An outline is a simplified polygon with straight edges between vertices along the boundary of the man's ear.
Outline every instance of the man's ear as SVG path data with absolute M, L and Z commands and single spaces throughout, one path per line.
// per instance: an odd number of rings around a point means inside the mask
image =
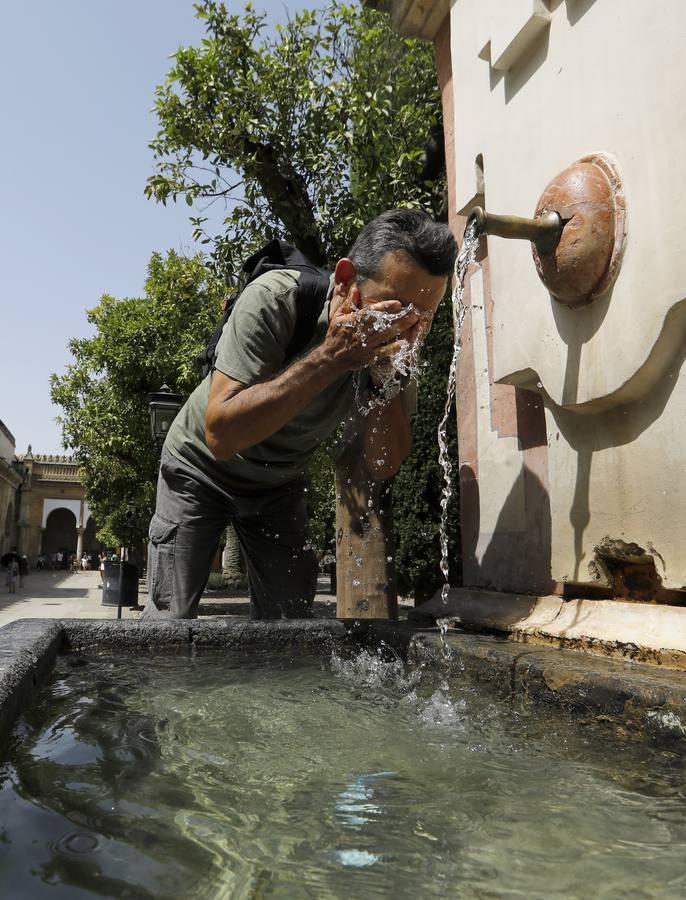
M 356 274 L 355 268 L 353 262 L 348 258 L 341 258 L 337 263 L 334 272 L 334 279 L 337 292 L 342 296 L 347 296 L 355 280 Z

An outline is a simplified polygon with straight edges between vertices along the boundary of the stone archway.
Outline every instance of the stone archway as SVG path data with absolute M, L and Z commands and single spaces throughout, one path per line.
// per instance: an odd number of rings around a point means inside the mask
M 47 517 L 42 539 L 41 554 L 48 554 L 60 551 L 70 554 L 77 551 L 77 526 L 76 517 L 72 511 L 62 506 L 51 511 Z

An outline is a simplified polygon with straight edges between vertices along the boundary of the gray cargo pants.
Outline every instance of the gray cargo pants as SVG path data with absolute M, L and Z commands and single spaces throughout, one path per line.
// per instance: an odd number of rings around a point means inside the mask
M 165 448 L 162 454 L 157 493 L 156 510 L 149 528 L 148 579 L 148 600 L 142 618 L 194 618 L 207 581 L 211 565 L 228 521 L 234 525 L 245 558 L 250 589 L 251 619 L 266 619 L 308 617 L 316 590 L 317 558 L 310 546 L 303 480 L 280 487 L 258 496 L 235 496 L 212 484 L 176 458 Z

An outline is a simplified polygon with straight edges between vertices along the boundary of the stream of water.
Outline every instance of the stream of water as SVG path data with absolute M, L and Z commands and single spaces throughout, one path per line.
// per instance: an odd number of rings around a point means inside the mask
M 448 508 L 454 489 L 452 474 L 453 466 L 448 450 L 447 429 L 449 419 L 455 398 L 457 366 L 462 346 L 461 333 L 467 310 L 464 304 L 465 279 L 470 266 L 474 262 L 478 245 L 475 223 L 470 223 L 464 234 L 463 242 L 457 257 L 455 267 L 454 286 L 452 294 L 454 338 L 453 350 L 448 379 L 447 394 L 443 417 L 438 427 L 439 462 L 443 471 L 444 480 L 440 503 L 441 508 L 440 531 L 441 560 L 440 565 L 444 580 L 442 591 L 442 601 L 446 605 L 450 588 L 449 577 Z
M 448 375 L 447 392 L 443 415 L 437 430 L 439 461 L 443 474 L 443 481 L 440 503 L 441 511 L 439 534 L 441 556 L 440 567 L 443 576 L 442 601 L 446 605 L 450 588 L 449 575 L 449 553 L 448 520 L 449 505 L 454 492 L 453 463 L 450 457 L 447 434 L 448 422 L 454 407 L 458 361 L 462 346 L 462 329 L 467 310 L 464 304 L 465 280 L 470 266 L 474 263 L 478 245 L 475 223 L 470 223 L 464 232 L 463 241 L 456 259 L 452 297 L 454 336 L 452 356 Z M 355 393 L 357 410 L 364 418 L 377 407 L 387 402 L 398 394 L 402 387 L 403 379 L 419 379 L 421 338 L 412 344 L 403 340 L 399 351 L 387 361 L 375 369 L 377 388 L 374 394 L 365 391 L 362 377 L 358 375 L 355 381 Z M 358 313 L 374 320 L 376 331 L 386 328 L 394 321 L 407 313 L 407 308 L 395 313 L 383 312 L 366 307 Z

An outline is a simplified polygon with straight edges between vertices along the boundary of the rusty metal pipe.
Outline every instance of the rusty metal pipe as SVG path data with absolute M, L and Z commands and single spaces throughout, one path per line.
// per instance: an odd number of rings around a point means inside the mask
M 514 216 L 499 215 L 488 213 L 480 207 L 476 207 L 471 210 L 467 220 L 467 229 L 473 222 L 476 236 L 483 234 L 497 236 L 510 239 L 526 239 L 535 244 L 539 253 L 550 253 L 558 245 L 562 232 L 563 224 L 558 212 L 546 212 L 536 218 L 526 218 Z

